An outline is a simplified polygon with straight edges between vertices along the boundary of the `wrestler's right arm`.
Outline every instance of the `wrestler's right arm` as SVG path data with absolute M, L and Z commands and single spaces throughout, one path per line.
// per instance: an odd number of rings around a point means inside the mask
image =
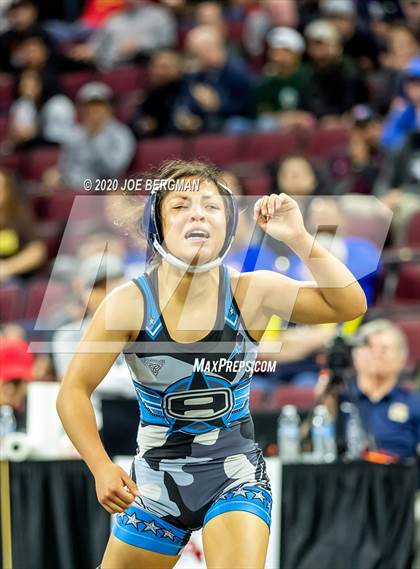
M 97 428 L 94 412 L 90 397 L 93 391 L 106 375 L 121 351 L 137 337 L 143 321 L 143 302 L 141 294 L 134 283 L 129 282 L 113 290 L 99 306 L 81 340 L 65 374 L 57 401 L 57 410 L 67 434 L 95 477 L 98 500 L 110 514 L 120 512 L 128 507 L 138 493 L 137 487 L 124 470 L 113 463 L 103 447 Z

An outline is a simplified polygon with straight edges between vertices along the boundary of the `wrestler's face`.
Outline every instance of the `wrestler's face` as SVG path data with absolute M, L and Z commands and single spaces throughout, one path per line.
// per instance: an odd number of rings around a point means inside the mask
M 181 260 L 190 264 L 204 264 L 216 258 L 220 252 L 225 241 L 226 229 L 226 214 L 224 198 L 220 194 L 215 184 L 207 180 L 201 180 L 197 190 L 192 189 L 184 191 L 180 189 L 176 191 L 169 191 L 162 200 L 161 208 L 162 226 L 165 245 L 168 251 Z M 197 178 L 185 178 L 183 182 L 196 182 Z

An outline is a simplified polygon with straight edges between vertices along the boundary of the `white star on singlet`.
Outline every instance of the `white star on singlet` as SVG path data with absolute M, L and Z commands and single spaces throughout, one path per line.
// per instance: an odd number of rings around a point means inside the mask
M 264 498 L 265 499 L 263 494 L 260 490 L 259 492 L 255 492 L 254 496 L 253 494 L 253 499 L 257 499 L 262 501 L 263 502 L 264 502 Z
M 132 515 L 125 514 L 127 515 L 127 520 L 125 523 L 125 525 L 133 525 L 137 530 L 137 527 L 140 522 L 140 521 L 136 516 L 134 512 Z
M 163 537 L 167 537 L 171 540 L 174 541 L 174 535 L 172 531 L 168 530 L 162 528 L 163 536 Z
M 150 522 L 144 522 L 145 527 L 143 531 L 150 531 L 156 535 L 159 528 L 155 525 L 154 521 L 153 520 Z

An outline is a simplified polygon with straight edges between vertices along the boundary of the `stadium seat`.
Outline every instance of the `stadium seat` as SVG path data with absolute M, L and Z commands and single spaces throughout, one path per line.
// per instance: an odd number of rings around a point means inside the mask
M 407 339 L 408 344 L 409 352 L 408 362 L 410 366 L 416 366 L 420 361 L 420 344 L 419 340 L 420 336 L 420 323 L 418 318 L 408 317 L 403 319 L 404 318 L 393 320 L 394 324 L 400 328 L 405 334 Z
M 63 225 L 61 222 L 52 220 L 54 221 L 46 221 L 39 223 L 37 228 L 39 236 L 45 244 L 47 248 L 48 260 L 51 260 L 55 258 L 58 252 L 61 240 L 62 233 L 63 229 Z
M 399 270 L 398 278 L 398 282 L 396 290 L 395 299 L 398 303 L 419 302 L 420 304 L 420 264 L 415 263 L 402 264 Z
M 270 133 L 255 133 L 243 135 L 241 138 L 239 150 L 239 160 L 242 162 L 259 162 L 266 163 L 281 159 L 298 151 L 298 138 L 296 134 L 291 132 L 274 132 Z
M 0 116 L 0 139 L 2 142 L 5 138 L 7 134 L 8 130 L 8 126 L 9 120 L 8 116 Z
M 239 156 L 239 135 L 204 134 L 186 143 L 186 157 L 189 159 L 203 159 L 208 160 L 221 167 L 226 166 L 238 160 Z
M 76 98 L 77 93 L 82 86 L 87 83 L 91 81 L 95 80 L 95 74 L 93 70 L 92 71 L 88 70 L 90 71 L 85 71 L 66 73 L 61 76 L 61 82 L 63 89 L 64 94 L 73 100 Z
M 0 75 L 0 111 L 8 112 L 13 99 L 13 83 L 12 78 L 5 75 Z
M 69 190 L 63 190 L 47 198 L 44 211 L 46 220 L 62 221 L 63 222 L 67 221 L 71 211 L 76 194 Z
M 243 179 L 243 185 L 246 195 L 254 195 L 258 196 L 270 194 L 272 189 L 272 180 L 270 176 L 265 174 L 262 174 L 254 176 L 248 176 Z
M 21 286 L 15 285 L 4 285 L 0 290 L 0 323 L 15 322 L 21 318 L 23 309 L 23 304 L 24 293 Z
M 409 221 L 407 231 L 406 245 L 412 247 L 420 247 L 420 211 L 412 215 Z
M 23 158 L 22 169 L 22 175 L 25 179 L 34 180 L 41 180 L 43 173 L 49 168 L 56 165 L 58 161 L 59 153 L 58 147 L 49 147 L 45 148 L 34 149 Z
M 147 69 L 143 66 L 125 66 L 117 69 L 98 72 L 97 79 L 106 83 L 113 91 L 115 96 L 118 96 L 147 88 L 149 82 Z
M 27 291 L 27 295 L 24 316 L 24 320 L 36 320 L 39 316 L 44 317 L 54 312 L 58 307 L 64 303 L 66 292 L 67 294 L 67 286 L 63 283 L 56 282 L 45 279 L 36 280 L 29 284 Z M 41 307 L 43 312 L 40 314 Z
M 298 408 L 303 409 L 311 409 L 315 404 L 315 397 L 313 388 L 299 387 L 279 386 L 268 398 L 268 408 L 273 408 L 277 409 L 289 404 L 294 405 Z
M 158 165 L 164 160 L 169 159 L 179 159 L 183 158 L 184 152 L 184 140 L 180 137 L 170 137 L 154 140 L 148 140 L 138 143 L 137 150 L 133 165 L 129 170 L 133 173 L 140 173 Z
M 251 410 L 257 410 L 262 408 L 264 403 L 264 391 L 260 389 L 255 388 L 251 388 L 250 393 L 250 406 Z
M 320 157 L 327 157 L 339 150 L 343 149 L 348 145 L 349 139 L 349 131 L 346 129 L 317 129 L 312 132 L 304 144 L 304 148 L 303 148 L 305 155 L 311 158 Z

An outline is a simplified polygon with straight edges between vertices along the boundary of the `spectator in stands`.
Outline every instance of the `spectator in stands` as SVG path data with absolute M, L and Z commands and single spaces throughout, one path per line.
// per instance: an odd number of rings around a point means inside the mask
M 243 116 L 248 112 L 253 81 L 252 75 L 244 62 L 237 56 L 229 55 L 221 35 L 215 28 L 207 26 L 199 26 L 188 33 L 186 40 L 187 49 L 193 60 L 194 71 L 186 74 L 183 83 L 183 87 L 175 108 L 175 124 L 178 131 L 183 132 L 218 131 L 229 117 Z
M 320 6 L 321 10 L 321 15 L 333 24 L 339 32 L 343 43 L 343 49 L 344 55 L 354 60 L 360 68 L 368 70 L 378 67 L 379 47 L 375 39 L 370 30 L 361 28 L 357 24 L 357 15 L 355 3 L 351 0 L 321 0 Z
M 255 89 L 254 96 L 255 110 L 258 116 L 257 125 L 257 130 L 263 130 L 288 126 L 299 126 L 310 127 L 314 126 L 314 118 L 304 110 L 306 106 L 306 94 L 310 86 L 309 81 L 309 71 L 306 65 L 302 63 L 301 58 L 305 48 L 305 43 L 303 38 L 295 29 L 283 27 L 276 27 L 267 34 L 268 52 L 268 62 L 263 71 L 263 75 Z
M 408 135 L 406 141 L 401 148 L 389 154 L 383 162 L 382 167 L 374 187 L 374 194 L 381 199 L 384 204 L 393 211 L 392 225 L 392 241 L 395 246 L 403 246 L 406 242 L 406 233 L 409 220 L 414 213 L 420 210 L 420 198 L 418 190 L 420 185 L 420 131 L 418 130 Z
M 204 25 L 214 27 L 225 39 L 227 36 L 227 32 L 228 32 L 222 6 L 218 2 L 206 0 L 198 3 L 195 7 L 195 24 L 198 26 Z
M 28 278 L 33 275 L 35 271 L 41 267 L 45 261 L 47 252 L 45 244 L 37 237 L 35 223 L 29 205 L 19 192 L 14 176 L 4 169 L 0 169 L 0 283 L 4 283 L 14 279 Z
M 92 34 L 95 30 L 100 29 L 111 16 L 116 14 L 122 10 L 124 5 L 124 0 L 108 0 L 104 3 L 103 0 L 87 0 L 84 4 L 80 18 L 73 22 L 58 20 L 50 20 L 46 22 L 44 26 L 55 40 L 60 43 L 67 42 L 86 41 Z
M 403 332 L 390 321 L 381 319 L 372 321 L 360 327 L 358 332 L 359 344 L 353 351 L 353 359 L 355 371 L 355 384 L 343 396 L 356 404 L 361 422 L 372 450 L 384 451 L 405 458 L 417 456 L 419 452 L 420 436 L 420 394 L 411 392 L 399 385 L 399 376 L 406 363 L 408 353 L 407 340 Z M 326 402 L 335 416 L 339 412 L 337 396 L 327 396 Z M 323 399 L 326 395 L 326 387 L 324 379 L 317 389 Z
M 112 68 L 122 64 L 147 59 L 155 50 L 174 47 L 176 43 L 176 22 L 169 10 L 165 7 L 146 0 L 125 0 L 125 7 L 121 12 L 110 17 L 105 23 L 103 27 L 96 32 L 88 43 L 77 45 L 66 54 L 70 57 L 87 62 L 95 62 L 99 68 Z
M 411 60 L 404 72 L 403 79 L 403 85 L 404 99 L 398 98 L 394 101 L 390 112 L 384 123 L 381 139 L 382 145 L 390 149 L 399 147 L 403 144 L 408 134 L 412 132 L 420 129 L 420 55 Z
M 16 81 L 16 97 L 10 109 L 9 116 L 9 129 L 6 146 L 10 151 L 31 148 L 37 145 L 52 143 L 62 143 L 75 122 L 75 109 L 72 102 L 65 96 L 61 94 L 57 83 L 44 81 L 40 73 L 36 70 L 29 69 L 22 72 Z
M 65 373 L 80 340 L 100 303 L 111 290 L 120 284 L 124 273 L 124 267 L 121 258 L 114 254 L 108 252 L 104 257 L 102 252 L 90 255 L 81 260 L 78 272 L 83 284 L 82 293 L 84 304 L 87 308 L 87 314 L 80 327 L 80 320 L 66 324 L 55 332 L 53 338 L 53 357 L 57 375 L 61 381 Z M 102 418 L 100 401 L 102 397 L 112 396 L 135 397 L 131 378 L 123 357 L 119 356 L 104 379 L 99 389 L 96 390 L 92 400 L 95 408 L 99 429 L 102 425 Z
M 276 173 L 276 182 L 277 186 L 276 190 L 279 194 L 283 192 L 293 196 L 310 196 L 321 193 L 324 191 L 320 175 L 306 158 L 302 156 L 291 156 L 279 162 Z
M 420 24 L 420 0 L 400 0 L 400 4 L 406 20 L 407 24 L 412 28 L 414 32 L 418 33 L 419 28 Z
M 77 101 L 80 105 L 81 123 L 70 132 L 63 145 L 58 167 L 47 170 L 44 176 L 44 182 L 47 187 L 57 188 L 60 184 L 69 187 L 78 188 L 83 187 L 83 182 L 87 179 L 93 180 L 121 176 L 129 165 L 133 157 L 135 149 L 135 141 L 130 129 L 114 118 L 113 113 L 112 101 L 113 93 L 108 86 L 100 82 L 92 82 L 84 85 L 77 94 Z
M 269 30 L 275 27 L 297 27 L 298 21 L 297 7 L 295 2 L 291 0 L 283 0 L 280 2 L 277 0 L 262 0 L 258 5 L 252 6 L 244 23 L 244 28 L 243 41 L 246 52 L 253 58 L 258 57 L 263 55 L 265 48 L 265 39 Z
M 332 160 L 331 169 L 333 174 L 344 168 L 345 175 L 341 174 L 341 179 L 336 186 L 335 193 L 340 194 L 348 193 L 371 194 L 376 180 L 380 171 L 383 160 L 383 153 L 380 147 L 380 137 L 382 126 L 382 122 L 379 116 L 367 105 L 358 105 L 351 111 L 351 125 L 349 151 L 345 156 L 337 154 Z
M 35 35 L 43 38 L 44 42 L 48 45 L 51 51 L 53 47 L 49 37 L 38 22 L 38 9 L 36 3 L 32 0 L 13 0 L 7 9 L 8 27 L 7 31 L 0 35 L 0 72 L 14 72 L 22 68 L 21 56 L 20 49 L 22 40 L 31 35 Z
M 322 20 L 315 20 L 305 28 L 305 37 L 307 41 L 307 51 L 310 59 L 311 71 L 310 81 L 311 87 L 308 97 L 308 108 L 318 119 L 322 119 L 324 124 L 334 126 L 342 122 L 342 115 L 358 103 L 366 102 L 367 98 L 366 87 L 354 63 L 348 58 L 343 55 L 342 43 L 338 31 L 330 22 Z
M 150 86 L 143 99 L 138 106 L 134 117 L 131 122 L 132 127 L 135 134 L 138 138 L 154 136 L 163 136 L 175 132 L 174 117 L 174 110 L 177 99 L 180 93 L 183 72 L 179 54 L 174 51 L 165 50 L 159 51 L 152 55 L 149 65 L 149 70 Z
M 382 68 L 372 76 L 371 81 L 373 91 L 371 96 L 372 104 L 381 114 L 386 114 L 389 110 L 390 105 L 396 96 L 401 95 L 401 85 L 404 73 L 410 62 L 414 57 L 418 56 L 420 49 L 418 38 L 411 28 L 403 23 L 396 23 L 389 27 L 387 38 L 387 51 L 381 57 L 381 64 Z
M 307 227 L 320 243 L 341 260 L 358 280 L 364 291 L 368 305 L 373 305 L 377 277 L 380 267 L 380 250 L 369 240 L 361 237 L 352 235 L 347 226 L 346 216 L 340 205 L 339 198 L 323 197 L 317 197 L 311 201 L 307 208 Z M 312 280 L 312 277 L 300 259 L 293 254 L 289 258 L 290 265 L 286 275 L 298 280 Z
M 17 430 L 24 430 L 26 425 L 25 412 L 26 395 L 28 382 L 33 380 L 33 374 L 34 356 L 28 349 L 28 345 L 24 340 L 2 336 L 0 339 L 0 406 L 6 405 L 12 407 L 16 421 L 17 426 Z

